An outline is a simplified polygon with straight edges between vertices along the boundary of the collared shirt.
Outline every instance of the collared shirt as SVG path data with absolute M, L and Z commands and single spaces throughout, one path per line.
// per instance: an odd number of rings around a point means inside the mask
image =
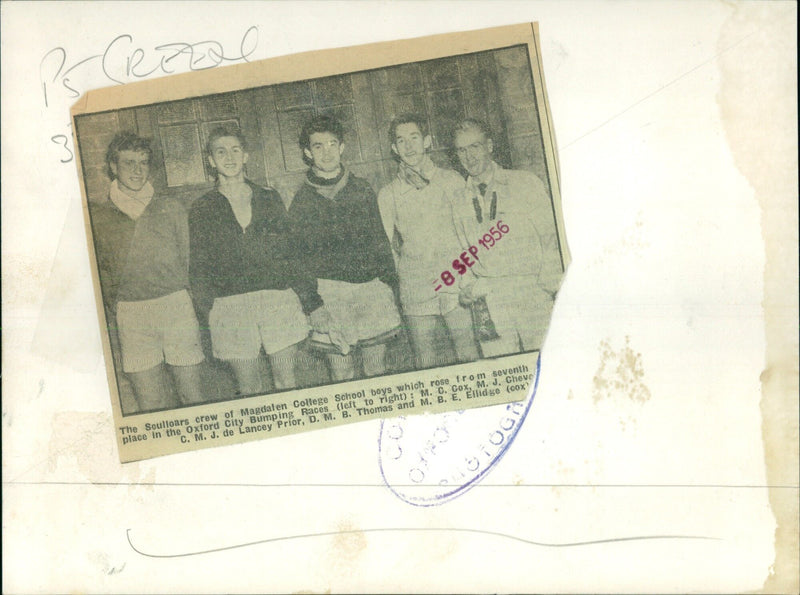
M 404 305 L 424 302 L 434 298 L 440 293 L 458 292 L 458 285 L 444 286 L 436 292 L 435 287 L 442 271 L 449 270 L 453 259 L 458 257 L 462 250 L 454 229 L 451 205 L 455 195 L 462 192 L 464 182 L 462 177 L 454 171 L 438 168 L 428 158 L 420 172 L 430 183 L 418 189 L 399 176 L 379 192 L 378 203 L 385 233 L 391 242 L 396 231 L 402 240 L 395 253 L 400 284 L 401 301 Z
M 550 198 L 541 180 L 533 173 L 523 170 L 507 170 L 492 162 L 492 172 L 483 195 L 478 191 L 478 182 L 470 176 L 467 180 L 462 192 L 453 203 L 453 215 L 458 237 L 463 248 L 478 247 L 478 262 L 471 270 L 479 277 L 506 277 L 524 275 L 538 276 L 541 287 L 553 293 L 557 292 L 563 273 L 557 239 L 554 214 Z M 478 243 L 500 221 L 510 229 L 488 249 Z M 485 241 L 488 246 L 492 241 Z
M 322 301 L 315 289 L 315 279 L 305 271 L 301 258 L 293 251 L 292 230 L 285 207 L 276 191 L 262 188 L 248 181 L 252 194 L 252 214 L 250 224 L 243 230 L 238 222 L 227 198 L 216 189 L 211 191 L 196 201 L 189 214 L 190 264 L 190 276 L 193 293 L 200 315 L 207 316 L 215 298 L 248 293 L 261 290 L 282 290 L 290 288 L 296 292 L 305 312 L 309 313 L 321 305 Z

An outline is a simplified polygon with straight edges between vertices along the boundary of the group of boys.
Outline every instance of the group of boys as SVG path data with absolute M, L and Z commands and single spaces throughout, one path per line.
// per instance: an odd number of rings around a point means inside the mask
M 376 195 L 370 184 L 343 165 L 344 132 L 339 121 L 327 116 L 314 117 L 300 132 L 300 147 L 309 169 L 288 210 L 277 192 L 246 179 L 247 141 L 237 128 L 219 127 L 209 135 L 205 156 L 216 178 L 216 187 L 195 202 L 187 215 L 178 199 L 156 196 L 149 180 L 152 153 L 148 141 L 128 132 L 116 135 L 105 156 L 112 182 L 108 200 L 91 209 L 107 319 L 116 322 L 123 370 L 131 381 L 140 412 L 205 401 L 201 369 L 205 360 L 199 328 L 209 327 L 213 356 L 230 364 L 240 396 L 266 392 L 259 356 L 262 348 L 268 357 L 276 390 L 294 388 L 298 350 L 307 339 L 325 354 L 333 381 L 353 379 L 359 361 L 363 377 L 385 373 L 387 344 L 405 325 L 418 369 L 453 363 L 437 338 L 443 325 L 448 331 L 456 362 L 540 349 L 561 275 L 542 258 L 541 224 L 552 225 L 554 215 L 543 183 L 531 172 L 502 169 L 493 159 L 493 141 L 487 128 L 478 120 L 466 119 L 454 130 L 454 147 L 468 178 L 435 165 L 430 157 L 431 141 L 424 120 L 415 114 L 395 118 L 390 127 L 391 148 L 399 163 L 397 176 Z M 458 255 L 471 248 L 470 270 L 451 284 L 433 283 Z M 495 330 L 490 341 L 475 337 L 473 309 L 479 301 L 487 309 Z M 483 235 L 502 220 L 509 232 L 489 250 L 475 250 Z M 165 362 L 173 374 L 179 402 L 171 402 L 162 382 Z

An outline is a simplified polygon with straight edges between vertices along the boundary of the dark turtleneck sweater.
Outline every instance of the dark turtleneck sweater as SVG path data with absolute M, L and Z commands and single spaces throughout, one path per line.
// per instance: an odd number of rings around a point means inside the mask
M 295 249 L 304 255 L 306 269 L 312 272 L 317 278 L 343 281 L 353 283 L 363 283 L 378 278 L 390 285 L 395 285 L 396 274 L 390 246 L 382 225 L 375 192 L 367 181 L 342 168 L 338 176 L 332 179 L 319 178 L 309 169 L 306 180 L 296 194 L 289 208 L 289 214 L 294 231 Z

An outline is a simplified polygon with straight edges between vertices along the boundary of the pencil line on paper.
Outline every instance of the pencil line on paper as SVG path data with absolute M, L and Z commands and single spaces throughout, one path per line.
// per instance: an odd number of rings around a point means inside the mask
M 54 452 L 49 453 L 47 457 L 31 465 L 19 473 L 16 477 L 22 477 L 37 468 L 43 465 L 48 464 L 57 459 L 58 456 L 83 443 L 92 439 L 98 434 L 106 430 L 107 422 L 103 421 L 95 424 L 94 427 L 84 432 L 82 436 L 74 440 L 63 446 Z M 23 482 L 15 480 L 3 481 L 2 485 L 27 484 L 42 484 L 48 482 Z M 86 483 L 90 484 L 93 482 L 75 482 L 78 483 Z
M 137 553 L 143 556 L 153 558 L 173 558 L 193 556 L 227 551 L 247 547 L 299 539 L 327 537 L 352 534 L 402 532 L 420 532 L 463 533 L 489 537 L 498 537 L 534 546 L 559 548 L 597 545 L 638 541 L 667 540 L 720 540 L 716 537 L 688 535 L 651 535 L 618 537 L 583 541 L 556 543 L 540 542 L 504 533 L 477 529 L 461 528 L 433 528 L 429 527 L 421 528 L 401 528 L 377 528 L 310 533 L 276 537 L 207 549 L 187 552 L 167 554 L 156 554 L 145 551 L 134 545 L 131 536 L 131 529 L 126 530 L 126 537 L 131 548 Z
M 123 486 L 132 487 L 136 486 L 151 487 L 214 487 L 271 488 L 385 488 L 386 484 L 380 483 L 279 483 L 271 484 L 249 483 L 207 483 L 159 482 L 127 482 L 57 481 L 8 481 L 1 484 L 26 486 L 37 485 L 68 486 L 85 486 L 110 487 Z M 482 484 L 475 487 L 480 489 L 495 488 L 656 488 L 701 489 L 788 489 L 799 490 L 800 486 L 788 485 L 713 484 L 534 484 Z M 431 487 L 421 484 L 396 484 L 400 487 Z
M 743 37 L 715 54 L 706 60 L 700 63 L 641 98 L 610 117 L 601 123 L 562 146 L 559 150 L 562 152 L 569 147 L 607 125 L 611 122 L 657 94 L 710 63 L 729 51 L 742 43 L 760 31 L 759 29 Z

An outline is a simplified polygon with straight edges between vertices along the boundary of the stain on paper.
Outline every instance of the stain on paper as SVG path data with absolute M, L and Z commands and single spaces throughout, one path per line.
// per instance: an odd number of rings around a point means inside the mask
M 366 549 L 367 543 L 366 537 L 362 531 L 358 530 L 350 521 L 339 522 L 338 529 L 340 532 L 334 538 L 334 548 L 337 557 L 346 559 L 350 561 L 355 559 Z
M 644 383 L 644 372 L 641 353 L 634 351 L 630 345 L 630 337 L 626 336 L 624 346 L 616 351 L 608 340 L 600 341 L 600 363 L 593 380 L 593 399 L 595 403 L 621 395 L 635 402 L 643 403 L 649 400 L 651 396 L 650 390 Z
M 650 243 L 646 236 L 642 211 L 638 211 L 635 219 L 632 225 L 628 226 L 618 239 L 602 249 L 593 261 L 593 265 L 597 265 L 602 263 L 608 259 L 615 258 L 621 254 L 631 255 L 632 254 L 638 254 L 650 245 Z
M 122 562 L 118 564 L 111 564 L 107 555 L 103 552 L 96 551 L 88 555 L 94 565 L 96 565 L 103 574 L 110 575 L 118 574 L 122 572 L 126 566 L 126 562 Z
M 796 4 L 786 3 L 785 8 L 769 3 L 733 3 L 731 15 L 723 26 L 718 42 L 721 83 L 717 97 L 723 126 L 732 158 L 753 189 L 761 211 L 761 231 L 765 254 L 763 306 L 767 365 L 761 376 L 762 441 L 764 445 L 767 486 L 798 485 L 798 450 L 786 446 L 798 443 L 798 389 L 797 254 L 797 135 Z M 800 592 L 800 541 L 798 537 L 799 504 L 796 491 L 775 488 L 769 490 L 769 502 L 777 524 L 775 532 L 775 560 L 762 588 L 764 592 Z
M 109 443 L 107 434 L 113 431 L 113 422 L 109 414 L 98 412 L 94 413 L 71 411 L 57 413 L 53 418 L 51 435 L 48 448 L 48 471 L 53 473 L 61 466 L 74 465 L 83 477 L 90 483 L 125 483 L 148 484 L 151 489 L 155 479 L 155 470 L 151 468 L 147 474 L 143 476 L 138 463 L 120 465 L 115 448 L 97 448 L 98 443 Z

